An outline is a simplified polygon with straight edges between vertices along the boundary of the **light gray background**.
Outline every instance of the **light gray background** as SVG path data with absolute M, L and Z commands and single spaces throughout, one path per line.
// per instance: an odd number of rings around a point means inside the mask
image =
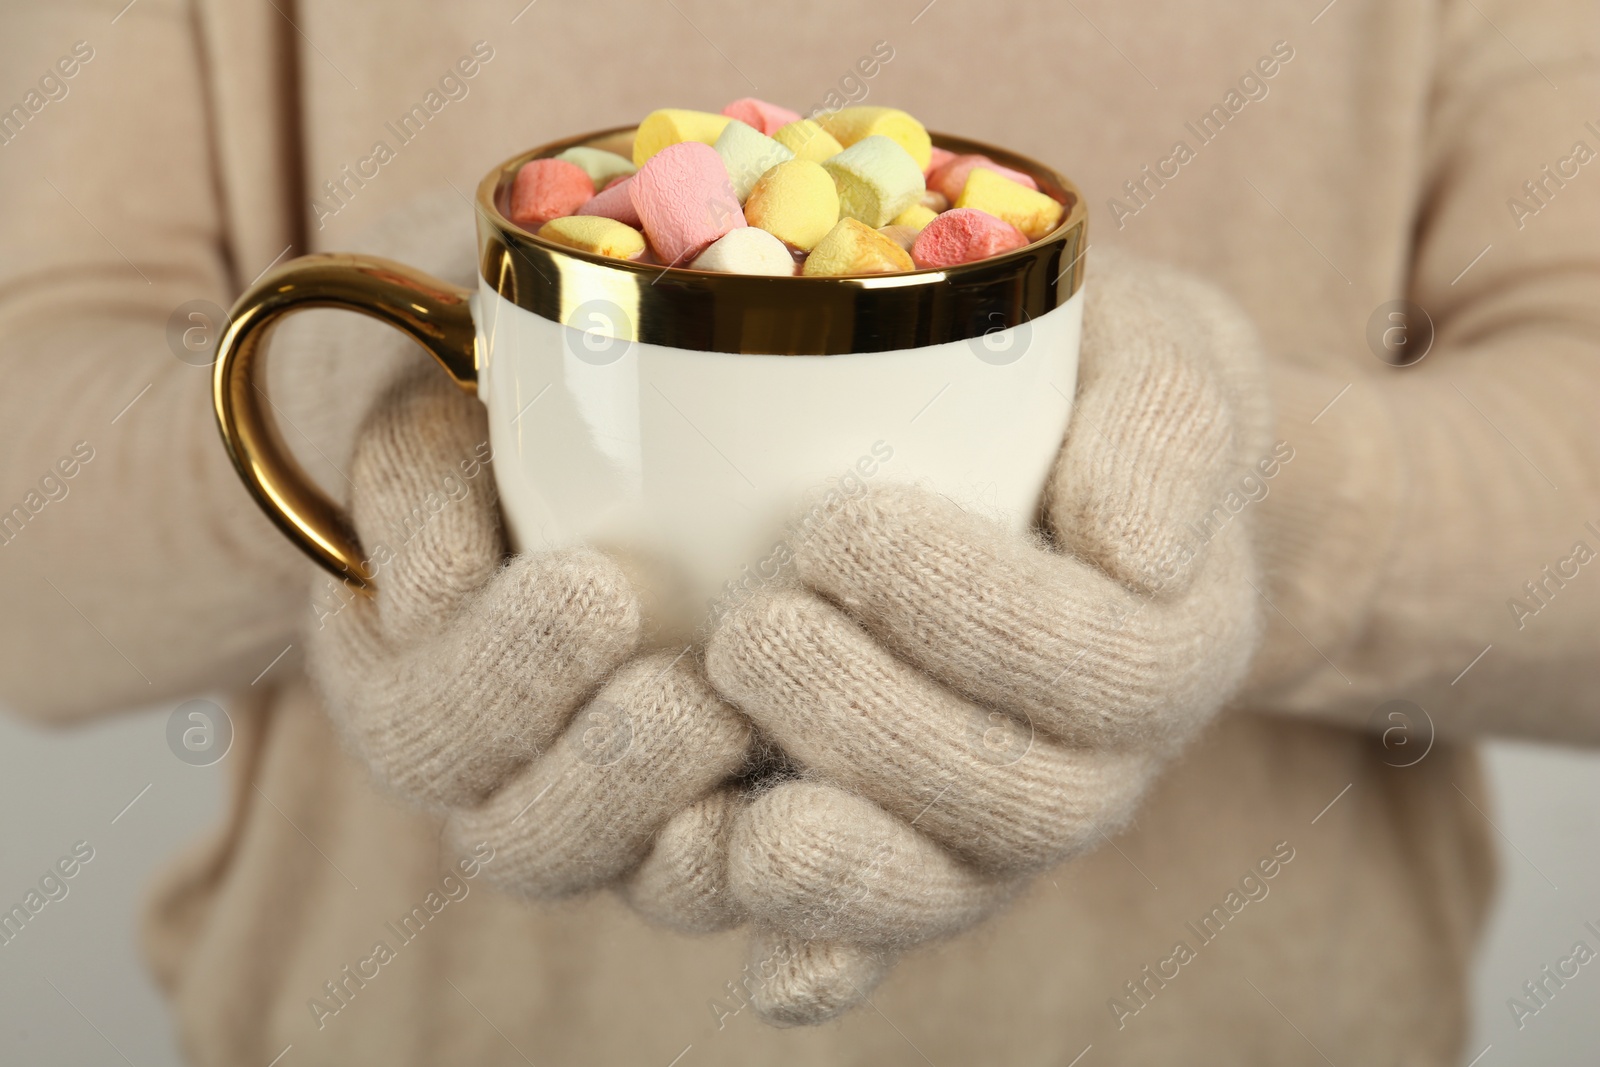
M 150 877 L 179 847 L 214 826 L 220 817 L 228 761 L 204 769 L 185 765 L 170 753 L 164 736 L 169 707 L 63 732 L 42 731 L 0 711 L 0 795 L 5 847 L 0 859 L 0 902 L 8 909 L 79 839 L 91 842 L 96 856 L 71 882 L 67 898 L 47 905 L 11 944 L 0 946 L 0 1062 L 35 1066 L 127 1063 L 141 1067 L 179 1064 L 164 1006 L 139 961 L 135 919 Z M 1600 755 L 1509 744 L 1488 748 L 1495 803 L 1490 811 L 1502 854 L 1502 891 L 1475 973 L 1477 1025 L 1462 1066 L 1487 1067 L 1563 1067 L 1593 1061 L 1600 1039 L 1600 960 L 1585 968 L 1519 1031 L 1505 1002 L 1543 967 L 1568 954 L 1577 939 L 1598 943 L 1582 926 L 1600 915 Z

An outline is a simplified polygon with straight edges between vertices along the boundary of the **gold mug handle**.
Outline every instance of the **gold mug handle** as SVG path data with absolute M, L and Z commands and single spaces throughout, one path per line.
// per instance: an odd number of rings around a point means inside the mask
M 213 369 L 213 403 L 224 444 L 245 486 L 276 526 L 321 566 L 359 590 L 371 593 L 375 575 L 366 567 L 358 539 L 347 515 L 313 483 L 285 446 L 258 378 L 272 329 L 280 317 L 315 306 L 353 310 L 390 324 L 417 341 L 465 392 L 477 392 L 477 342 L 469 302 L 471 291 L 439 280 L 398 262 L 368 255 L 333 253 L 302 256 L 279 266 L 252 285 L 233 306 L 229 325 L 221 340 Z

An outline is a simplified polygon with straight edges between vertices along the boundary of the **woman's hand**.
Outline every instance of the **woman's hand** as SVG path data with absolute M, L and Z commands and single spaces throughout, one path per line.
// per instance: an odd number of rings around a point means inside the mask
M 351 471 L 353 520 L 365 553 L 376 564 L 376 596 L 355 598 L 310 637 L 310 672 L 344 741 L 386 789 L 447 817 L 447 836 L 464 851 L 482 840 L 494 845 L 497 860 L 485 875 L 511 891 L 534 897 L 561 897 L 618 881 L 649 853 L 653 836 L 686 811 L 704 812 L 720 802 L 719 786 L 746 766 L 750 727 L 698 675 L 694 658 L 639 654 L 640 610 L 627 578 L 614 560 L 589 548 L 507 557 L 496 504 L 484 410 L 432 368 L 401 382 L 377 408 L 360 435 Z M 634 887 L 637 902 L 653 915 L 691 928 L 727 922 L 719 901 L 686 897 L 672 879 L 662 879 L 659 900 L 648 882 Z M 658 849 L 657 871 L 671 852 Z
M 902 950 L 971 926 L 1002 905 L 1028 876 L 1094 848 L 1125 825 L 1162 767 L 1209 722 L 1244 676 L 1258 640 L 1260 606 L 1247 520 L 1234 521 L 1229 492 L 1266 449 L 1267 416 L 1251 332 L 1216 296 L 1179 276 L 1101 256 L 1090 289 L 1076 411 L 1045 500 L 1051 544 L 1017 536 L 937 495 L 909 487 L 875 488 L 814 513 L 792 539 L 797 583 L 762 594 L 730 611 L 709 642 L 706 671 L 719 693 L 747 714 L 799 770 L 799 777 L 770 788 L 737 816 L 728 842 L 730 891 L 756 925 L 752 965 L 762 980 L 753 999 L 763 1017 L 778 1024 L 819 1023 L 861 1002 Z

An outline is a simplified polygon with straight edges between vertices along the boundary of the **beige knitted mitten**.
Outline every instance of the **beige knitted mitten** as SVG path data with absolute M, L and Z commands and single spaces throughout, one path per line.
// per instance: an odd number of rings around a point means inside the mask
M 637 654 L 641 612 L 621 568 L 605 555 L 585 549 L 504 558 L 483 408 L 432 368 L 403 380 L 377 408 L 359 438 L 351 470 L 353 520 L 366 554 L 377 563 L 376 597 L 354 597 L 308 638 L 311 675 L 344 741 L 382 785 L 422 806 L 447 813 L 447 838 L 462 852 L 485 840 L 497 851 L 484 876 L 525 896 L 557 897 L 612 883 L 641 864 L 658 829 L 664 834 L 647 878 L 634 886 L 633 899 L 648 914 L 684 929 L 708 929 L 740 917 L 721 887 L 725 850 L 716 854 L 712 888 L 700 896 L 666 874 L 675 839 L 726 840 L 725 831 L 705 832 L 722 817 L 720 786 L 746 767 L 750 726 L 711 690 L 691 657 Z
M 1080 381 L 1071 428 L 1046 494 L 1050 544 L 1016 536 L 934 494 L 912 487 L 876 487 L 812 514 L 792 537 L 796 581 L 731 609 L 707 646 L 711 682 L 801 768 L 800 778 L 773 786 L 737 815 L 729 833 L 727 875 L 732 894 L 753 921 L 754 1003 L 763 1018 L 780 1025 L 817 1023 L 861 1003 L 901 951 L 970 926 L 1005 903 L 1028 876 L 1097 846 L 1125 825 L 1161 767 L 1211 719 L 1241 680 L 1257 644 L 1261 611 L 1247 519 L 1218 524 L 1214 518 L 1238 480 L 1267 453 L 1268 414 L 1255 340 L 1243 317 L 1205 287 L 1172 272 L 1098 255 L 1091 272 Z

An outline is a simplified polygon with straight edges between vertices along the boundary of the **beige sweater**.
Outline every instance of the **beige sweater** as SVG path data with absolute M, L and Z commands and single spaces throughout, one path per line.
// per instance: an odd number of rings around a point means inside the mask
M 212 1065 L 344 1063 L 524 1063 L 1064 1064 L 1131 1063 L 1453 1063 L 1464 1025 L 1464 973 L 1492 883 L 1486 806 L 1468 739 L 1490 732 L 1590 743 L 1600 738 L 1595 635 L 1600 588 L 1586 563 L 1600 544 L 1600 163 L 1600 47 L 1591 0 L 1338 0 L 1333 4 L 924 2 L 755 9 L 732 0 L 584 4 L 477 0 L 448 5 L 197 0 L 18 6 L 0 37 L 0 363 L 0 510 L 0 697 L 56 723 L 216 688 L 235 692 L 234 798 L 220 832 L 175 865 L 152 900 L 145 939 L 193 1060 Z M 741 934 L 695 941 L 649 929 L 607 895 L 554 908 L 524 905 L 467 880 L 442 888 L 437 824 L 378 794 L 339 747 L 299 671 L 310 571 L 246 498 L 216 442 L 205 371 L 174 359 L 166 334 L 173 309 L 196 298 L 224 304 L 274 260 L 309 250 L 350 248 L 364 226 L 446 179 L 466 194 L 487 167 L 527 145 L 675 105 L 711 108 L 748 94 L 803 108 L 861 98 L 912 109 L 932 127 L 1006 144 L 1062 167 L 1091 195 L 1093 242 L 1125 246 L 1211 276 L 1253 313 L 1274 357 L 1274 397 L 1293 457 L 1273 480 L 1240 489 L 1265 530 L 1272 629 L 1250 692 L 1174 769 L 1116 845 L 1055 872 L 996 922 L 906 960 L 863 1011 L 819 1030 L 769 1031 L 741 1009 Z M 285 353 L 284 412 L 337 468 L 377 377 L 361 365 L 330 369 Z M 1369 350 L 1376 308 L 1403 295 L 1427 309 L 1437 334 L 1422 364 L 1395 371 Z M 1440 739 L 1412 768 L 1362 731 L 1382 702 L 1403 697 L 1427 709 Z M 392 149 L 375 176 L 333 200 L 323 185 L 363 166 L 381 140 Z M 391 127 L 433 90 L 435 113 L 404 141 Z M 1231 891 L 1264 862 L 1276 872 L 1255 900 Z M 870 80 L 855 69 L 882 41 L 893 55 Z M 444 78 L 481 41 L 473 78 Z

